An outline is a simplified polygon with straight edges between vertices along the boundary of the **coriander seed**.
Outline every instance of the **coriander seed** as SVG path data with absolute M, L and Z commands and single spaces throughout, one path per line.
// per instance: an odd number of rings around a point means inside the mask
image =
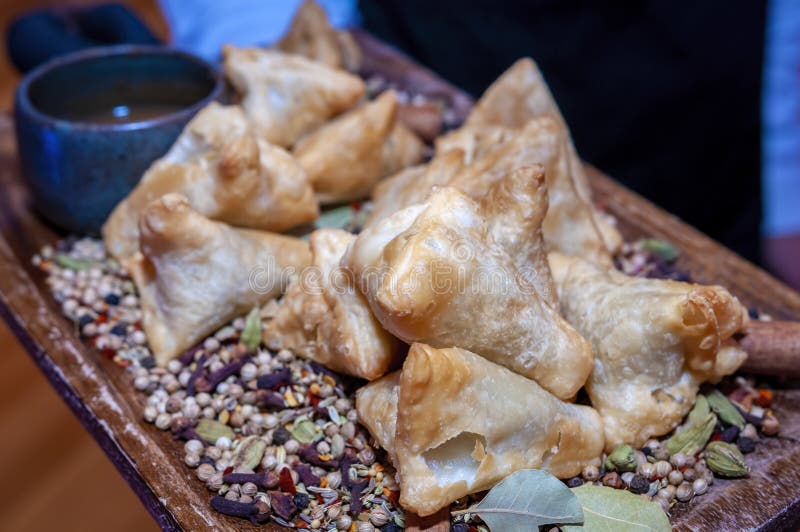
M 655 462 L 655 476 L 659 478 L 667 477 L 672 470 L 672 466 L 669 462 L 662 460 Z
M 198 466 L 196 471 L 196 475 L 199 480 L 203 482 L 207 482 L 216 472 L 215 468 L 211 464 L 203 463 Z
M 196 439 L 189 439 L 184 445 L 184 451 L 188 454 L 195 454 L 199 455 L 203 453 L 205 447 L 201 441 Z
M 154 423 L 158 415 L 158 410 L 154 405 L 149 405 L 144 408 L 143 415 L 144 420 L 149 423 Z
M 371 509 L 369 518 L 371 523 L 376 527 L 381 527 L 387 523 L 391 517 L 389 513 L 381 506 L 376 506 Z
M 349 515 L 345 514 L 341 514 L 336 520 L 336 526 L 338 530 L 343 531 L 349 530 L 352 524 L 352 520 Z
M 692 487 L 696 495 L 701 495 L 705 494 L 708 490 L 708 482 L 703 478 L 698 478 L 692 483 Z
M 679 486 L 684 481 L 684 477 L 682 473 L 678 470 L 674 470 L 669 473 L 667 478 L 669 483 L 675 486 Z
M 598 480 L 599 476 L 599 471 L 598 466 L 590 465 L 583 468 L 582 476 L 585 481 L 592 482 Z
M 172 418 L 170 414 L 166 413 L 159 413 L 155 420 L 156 427 L 162 430 L 168 430 L 171 426 Z
M 670 463 L 677 469 L 681 469 L 687 465 L 687 456 L 681 453 L 677 453 L 671 456 Z
M 193 468 L 198 466 L 200 462 L 200 458 L 199 454 L 191 453 L 185 454 L 184 461 L 188 467 Z
M 691 484 L 687 483 L 684 483 L 677 487 L 676 497 L 679 501 L 683 502 L 687 502 L 691 500 L 694 495 L 694 491 Z

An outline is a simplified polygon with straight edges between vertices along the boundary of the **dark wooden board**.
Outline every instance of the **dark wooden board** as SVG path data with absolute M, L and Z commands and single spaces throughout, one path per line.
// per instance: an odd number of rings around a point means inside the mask
M 0 115 L 0 313 L 56 389 L 120 471 L 162 528 L 169 530 L 253 529 L 247 522 L 220 515 L 209 508 L 210 493 L 194 477 L 193 472 L 182 463 L 182 447 L 167 434 L 140 420 L 145 397 L 135 392 L 123 370 L 82 343 L 72 325 L 63 318 L 44 285 L 44 278 L 30 263 L 31 256 L 44 244 L 54 242 L 59 235 L 33 212 L 18 173 L 11 120 Z M 717 481 L 710 492 L 673 511 L 672 522 L 680 530 L 796 529 L 800 521 L 800 391 L 786 385 L 776 393 L 775 411 L 782 424 L 781 437 L 769 439 L 747 458 L 753 472 L 750 479 L 739 481 Z M 800 296 L 780 282 L 593 169 L 588 169 L 596 199 L 618 218 L 624 235 L 629 239 L 651 236 L 670 240 L 682 253 L 679 263 L 699 281 L 725 285 L 749 306 L 783 319 L 800 320 Z M 461 117 L 469 110 L 471 98 L 363 32 L 356 34 L 366 53 L 365 69 L 396 82 L 399 87 L 449 99 Z

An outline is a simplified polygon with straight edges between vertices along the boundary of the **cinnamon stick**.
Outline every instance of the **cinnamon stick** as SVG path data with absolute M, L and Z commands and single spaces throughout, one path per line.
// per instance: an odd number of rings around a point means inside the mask
M 800 377 L 800 322 L 769 321 L 751 320 L 739 341 L 741 346 L 748 354 L 748 358 L 741 370 L 749 373 L 793 377 Z

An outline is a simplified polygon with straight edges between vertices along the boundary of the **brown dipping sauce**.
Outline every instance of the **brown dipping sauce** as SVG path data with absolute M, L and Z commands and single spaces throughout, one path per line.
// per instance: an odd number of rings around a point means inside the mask
M 70 117 L 73 120 L 98 124 L 118 124 L 145 121 L 172 113 L 181 110 L 184 106 L 175 104 L 165 103 L 142 103 L 144 102 L 127 105 L 117 105 L 112 107 L 99 110 L 95 109 L 89 110 L 83 113 L 77 113 Z

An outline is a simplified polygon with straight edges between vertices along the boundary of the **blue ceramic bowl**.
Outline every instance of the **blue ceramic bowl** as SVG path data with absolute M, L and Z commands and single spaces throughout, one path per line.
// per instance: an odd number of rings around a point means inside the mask
M 166 152 L 195 113 L 213 100 L 221 100 L 224 90 L 224 81 L 219 71 L 205 61 L 190 54 L 156 46 L 125 45 L 89 49 L 54 59 L 33 70 L 22 80 L 17 88 L 14 113 L 19 156 L 23 173 L 37 209 L 43 216 L 62 228 L 75 232 L 96 234 L 115 205 L 134 187 L 150 164 Z

